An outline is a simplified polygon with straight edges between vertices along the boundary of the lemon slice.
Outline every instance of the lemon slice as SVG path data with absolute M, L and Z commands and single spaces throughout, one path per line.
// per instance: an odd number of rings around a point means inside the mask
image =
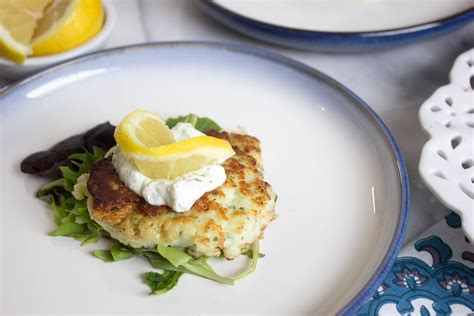
M 128 153 L 147 153 L 148 150 L 157 146 L 175 143 L 175 140 L 169 128 L 168 128 L 159 114 L 155 112 L 142 110 L 135 110 L 127 115 L 118 125 L 114 135 L 117 142 L 124 151 Z
M 30 45 L 35 29 L 44 9 L 52 0 L 0 0 L 0 56 L 18 63 L 23 63 L 27 55 L 31 52 Z
M 209 136 L 198 136 L 186 140 L 171 144 L 150 148 L 148 155 L 140 154 L 132 154 L 133 159 L 138 169 L 146 176 L 153 179 L 174 179 L 189 172 L 197 170 L 209 165 L 221 162 L 234 154 L 233 149 L 227 141 Z
M 34 37 L 31 43 L 33 51 L 33 56 L 49 55 L 59 53 L 71 49 L 80 45 L 92 38 L 102 27 L 104 19 L 104 12 L 101 0 L 53 0 L 51 4 L 45 9 L 43 18 L 39 21 L 34 33 Z
M 150 111 L 136 110 L 125 117 L 118 125 L 114 136 L 121 149 L 132 157 L 138 169 L 146 176 L 155 179 L 173 179 L 191 171 L 197 170 L 208 165 L 220 162 L 233 155 L 234 151 L 228 142 L 224 140 L 207 136 L 200 136 L 191 138 L 176 143 L 170 130 L 158 114 Z

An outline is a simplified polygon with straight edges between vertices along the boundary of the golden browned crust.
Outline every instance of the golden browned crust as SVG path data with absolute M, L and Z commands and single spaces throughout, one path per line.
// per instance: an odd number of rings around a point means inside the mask
M 91 195 L 90 204 L 90 216 L 111 233 L 114 238 L 132 246 L 153 246 L 157 244 L 179 246 L 194 255 L 219 256 L 222 251 L 227 258 L 233 258 L 238 255 L 260 236 L 263 230 L 275 216 L 274 209 L 275 196 L 269 184 L 263 181 L 259 140 L 252 136 L 228 133 L 207 132 L 208 135 L 228 140 L 236 152 L 234 156 L 226 160 L 223 164 L 227 177 L 226 182 L 220 187 L 207 193 L 197 200 L 190 211 L 177 213 L 165 206 L 156 206 L 150 205 L 123 184 L 110 160 L 106 159 L 93 164 L 88 182 L 88 189 Z
M 121 210 L 136 206 L 144 214 L 148 216 L 155 216 L 161 213 L 168 211 L 167 207 L 163 206 L 156 206 L 148 204 L 145 200 L 127 187 L 125 185 L 120 179 L 112 163 L 110 158 L 95 162 L 91 168 L 90 180 L 87 182 L 88 190 L 94 198 L 93 208 L 100 209 L 106 212 L 118 212 Z
M 110 158 L 95 162 L 92 166 L 89 180 L 87 184 L 89 193 L 94 197 L 94 208 L 99 208 L 108 211 L 112 211 L 120 209 L 128 205 L 139 203 L 141 199 L 140 197 L 124 185 L 120 179 L 112 163 Z

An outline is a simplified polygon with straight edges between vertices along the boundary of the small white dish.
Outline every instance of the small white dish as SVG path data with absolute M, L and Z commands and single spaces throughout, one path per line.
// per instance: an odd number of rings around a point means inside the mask
M 23 64 L 19 64 L 0 58 L 0 78 L 8 80 L 16 80 L 35 73 L 48 67 L 73 58 L 104 48 L 107 39 L 116 21 L 116 13 L 111 1 L 103 1 L 105 13 L 105 19 L 104 24 L 100 31 L 91 39 L 83 44 L 75 48 L 62 53 L 52 55 L 37 57 L 28 57 Z
M 474 242 L 474 132 L 474 48 L 459 56 L 456 60 L 450 74 L 450 84 L 439 88 L 420 108 L 419 115 L 422 126 L 431 138 L 423 147 L 419 167 L 420 176 L 426 184 L 441 202 L 461 216 L 465 233 L 470 240 Z

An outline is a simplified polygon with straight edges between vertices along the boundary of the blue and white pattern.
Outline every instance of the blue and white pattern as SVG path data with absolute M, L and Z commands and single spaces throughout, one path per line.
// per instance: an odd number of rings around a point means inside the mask
M 391 271 L 369 301 L 358 310 L 358 315 L 396 315 L 400 314 L 421 315 L 465 315 L 474 312 L 474 246 L 465 238 L 461 229 L 461 221 L 458 215 L 451 213 L 429 229 L 416 240 L 407 244 L 402 250 Z

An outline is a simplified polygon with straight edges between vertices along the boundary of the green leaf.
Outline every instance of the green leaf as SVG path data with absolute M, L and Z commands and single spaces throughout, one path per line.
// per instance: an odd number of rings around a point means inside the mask
M 88 223 L 88 219 L 82 216 L 76 216 L 75 221 L 78 224 L 86 224 Z
M 253 257 L 253 251 L 252 249 L 248 249 L 243 251 L 242 250 L 241 255 L 247 256 L 250 259 L 254 258 Z M 265 257 L 265 254 L 261 253 L 260 252 L 258 257 L 261 258 Z
M 156 272 L 149 272 L 145 273 L 143 281 L 150 287 L 150 295 L 158 295 L 163 294 L 169 291 L 175 287 L 180 278 L 183 273 L 175 271 L 165 271 L 161 274 Z
M 238 280 L 243 278 L 255 271 L 259 257 L 259 255 L 255 255 L 255 254 L 259 254 L 259 241 L 258 239 L 254 242 L 252 250 L 253 255 L 251 259 L 250 263 L 247 269 L 246 269 L 239 274 L 233 277 L 232 279 L 234 280 Z
M 45 195 L 37 196 L 38 198 L 39 199 L 45 202 L 50 204 L 54 201 L 54 197 L 53 194 L 43 194 Z
M 117 241 L 112 245 L 110 250 L 98 250 L 94 251 L 94 255 L 104 261 L 108 262 L 119 261 L 128 259 L 132 258 L 135 254 L 139 254 L 138 253 L 134 252 L 133 248 L 130 248 L 124 245 Z
M 171 128 L 181 122 L 185 123 L 189 123 L 193 125 L 193 127 L 202 132 L 209 130 L 213 130 L 219 132 L 223 129 L 216 123 L 216 122 L 206 117 L 199 117 L 193 114 L 189 114 L 185 116 L 180 116 L 176 118 L 170 118 L 166 121 L 167 127 Z
M 187 272 L 187 270 L 181 267 L 176 267 L 173 265 L 167 260 L 163 258 L 160 254 L 152 252 L 144 252 L 146 253 L 142 253 L 148 260 L 152 266 L 156 269 L 168 270 L 172 271 Z
M 183 266 L 188 272 L 201 277 L 225 284 L 232 285 L 234 284 L 234 280 L 230 278 L 224 277 L 217 274 L 207 262 L 207 258 L 203 257 L 198 258 L 200 259 L 192 260 Z
M 55 222 L 57 226 L 61 225 L 61 223 L 62 219 L 66 217 L 68 214 L 67 212 L 62 205 L 57 205 L 51 195 L 51 207 L 53 211 L 53 217 Z
M 192 257 L 183 251 L 177 248 L 173 247 L 167 247 L 159 245 L 158 244 L 157 249 L 158 253 L 164 258 L 168 260 L 173 266 L 177 267 L 182 266 L 186 263 L 193 259 L 192 258 Z
M 91 222 L 92 221 L 90 217 L 88 212 L 87 207 L 83 207 L 79 205 L 75 205 L 74 209 L 70 212 L 76 215 L 76 223 L 81 224 L 87 224 Z
M 64 188 L 64 182 L 65 182 L 64 178 L 61 178 L 54 181 L 48 183 L 40 187 L 37 192 L 37 197 L 41 199 L 46 196 L 51 196 L 52 190 L 58 187 L 60 188 Z
M 64 182 L 63 186 L 68 192 L 72 192 L 74 184 L 76 184 L 78 177 L 83 174 L 89 172 L 93 162 L 103 158 L 105 154 L 100 148 L 94 147 L 92 153 L 87 151 L 83 153 L 76 153 L 69 156 L 69 158 L 72 162 L 73 166 L 67 167 L 60 167 L 60 170 L 63 176 Z
M 133 257 L 135 255 L 130 250 L 126 249 L 113 249 L 110 251 L 114 261 L 116 261 L 125 260 Z
M 206 131 L 207 130 L 213 130 L 217 132 L 223 131 L 222 130 L 222 129 L 217 123 L 210 119 L 205 117 L 203 118 L 199 118 L 196 123 L 194 127 L 198 130 L 202 132 Z
M 93 243 L 97 243 L 100 238 L 101 238 L 101 234 L 97 232 L 92 231 L 86 231 L 86 232 L 73 235 L 72 237 L 77 240 L 81 243 L 81 246 L 85 246 L 85 245 Z
M 53 231 L 48 235 L 55 236 L 71 236 L 75 234 L 83 232 L 86 228 L 86 226 L 75 223 L 75 219 L 71 216 L 68 216 L 63 218 L 60 222 L 59 226 Z
M 162 252 L 158 253 L 154 253 L 150 251 L 143 253 L 148 259 L 154 268 L 173 271 L 185 272 L 222 283 L 231 285 L 235 282 L 230 278 L 228 278 L 218 275 L 207 262 L 207 257 L 201 257 L 197 259 L 194 259 L 183 251 L 172 247 L 168 247 L 158 246 Z M 176 265 L 170 260 L 171 256 L 173 260 L 177 259 L 184 263 Z
M 114 260 L 114 258 L 113 258 L 110 250 L 96 250 L 93 252 L 94 256 L 95 256 L 105 262 L 113 262 Z
M 73 162 L 74 166 L 70 167 L 61 167 L 63 178 L 54 181 L 44 185 L 37 191 L 37 197 L 46 202 L 50 203 L 53 213 L 53 217 L 57 227 L 54 231 L 49 234 L 52 236 L 66 236 L 74 238 L 79 241 L 84 245 L 97 242 L 103 236 L 108 235 L 101 227 L 90 218 L 87 208 L 86 200 L 79 201 L 74 198 L 71 193 L 78 177 L 82 174 L 90 172 L 91 165 L 95 161 L 103 158 L 103 151 L 94 147 L 92 152 L 86 152 L 78 154 L 74 154 L 70 156 Z

